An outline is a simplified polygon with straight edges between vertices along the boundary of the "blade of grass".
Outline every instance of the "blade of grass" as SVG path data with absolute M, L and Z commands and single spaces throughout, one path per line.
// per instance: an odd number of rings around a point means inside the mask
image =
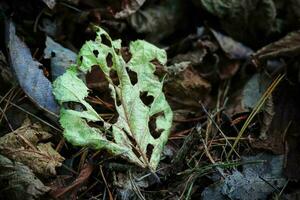
M 227 160 L 230 157 L 233 152 L 237 152 L 235 150 L 235 148 L 248 126 L 254 118 L 258 112 L 259 112 L 266 101 L 270 96 L 274 90 L 284 77 L 285 76 L 283 73 L 282 75 L 278 75 L 272 83 L 265 92 L 257 103 L 252 111 L 241 129 L 232 146 L 232 147 L 227 156 Z

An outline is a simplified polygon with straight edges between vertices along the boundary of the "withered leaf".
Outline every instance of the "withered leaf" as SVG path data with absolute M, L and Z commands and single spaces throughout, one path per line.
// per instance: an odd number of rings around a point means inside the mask
M 23 200 L 30 200 L 41 199 L 39 198 L 51 189 L 44 185 L 33 173 L 28 167 L 23 164 L 19 162 L 14 162 L 2 155 L 0 155 L 0 184 L 1 188 L 0 199 Z
M 263 61 L 269 59 L 280 57 L 292 57 L 296 56 L 300 54 L 300 30 L 297 31 L 293 32 L 292 32 L 287 35 L 281 39 L 262 48 L 257 51 L 253 56 L 259 61 Z
M 59 114 L 59 107 L 54 98 L 52 91 L 52 86 L 49 80 L 44 76 L 43 71 L 38 68 L 42 65 L 33 59 L 31 53 L 29 49 L 26 45 L 16 34 L 15 26 L 12 21 L 7 21 L 6 26 L 6 44 L 8 49 L 9 57 L 10 64 L 14 71 L 16 75 L 20 85 L 28 97 L 34 102 L 42 109 L 54 115 Z
M 21 162 L 29 167 L 36 173 L 40 175 L 47 176 L 56 174 L 55 167 L 61 166 L 61 164 L 64 159 L 61 155 L 52 148 L 51 143 L 39 143 L 42 141 L 51 137 L 51 135 L 47 132 L 43 131 L 41 125 L 37 123 L 33 124 L 28 120 L 25 120 L 24 124 L 18 129 L 13 132 L 7 134 L 0 138 L 0 153 L 15 161 Z
M 145 2 L 147 0 L 131 0 L 127 1 L 124 2 L 126 2 L 123 7 L 123 10 L 115 14 L 115 17 L 118 18 L 125 18 L 136 12 Z

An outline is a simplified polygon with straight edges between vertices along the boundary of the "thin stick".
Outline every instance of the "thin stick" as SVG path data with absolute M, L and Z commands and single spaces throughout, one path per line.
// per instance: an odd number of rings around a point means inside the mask
M 48 126 L 61 133 L 63 131 L 58 128 L 52 125 L 39 117 L 30 112 L 19 106 L 6 99 L 2 96 L 0 94 L 0 98 L 4 100 L 6 102 L 13 106 L 29 115 L 43 123 Z
M 267 99 L 268 99 L 274 90 L 284 77 L 286 75 L 282 74 L 277 77 L 276 78 L 272 83 L 268 89 L 267 89 L 254 108 L 247 119 L 239 133 L 231 149 L 228 154 L 227 158 L 229 158 L 231 155 L 234 150 L 235 152 L 235 149 L 234 149 L 238 143 L 240 139 L 244 133 L 248 126 L 262 107 Z
M 219 126 L 215 121 L 210 115 L 203 104 L 202 103 L 201 101 L 200 103 L 202 107 L 202 108 L 208 117 L 215 126 L 219 131 L 224 138 L 226 142 L 226 144 L 230 146 L 231 147 L 231 151 L 232 150 L 235 152 L 238 157 L 240 157 L 238 153 L 234 150 L 232 145 L 231 144 L 228 140 L 226 136 Z

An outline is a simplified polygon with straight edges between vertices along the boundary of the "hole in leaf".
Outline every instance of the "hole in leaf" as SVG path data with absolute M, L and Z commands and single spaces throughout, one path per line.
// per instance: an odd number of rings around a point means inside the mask
M 117 106 L 120 106 L 121 104 L 121 100 L 119 99 L 121 99 L 117 91 L 116 93 L 116 102 Z
M 162 112 L 160 112 L 150 117 L 148 124 L 150 132 L 150 133 L 154 139 L 155 139 L 159 138 L 161 134 L 164 130 L 165 129 L 158 129 L 157 131 L 156 122 L 157 118 L 164 115 L 164 113 Z
M 108 46 L 108 47 L 112 47 L 112 45 L 110 41 L 105 35 L 101 35 L 101 39 L 102 43 Z
M 121 53 L 122 57 L 126 63 L 130 61 L 129 60 L 132 58 L 132 54 L 130 52 L 128 47 L 122 47 L 121 49 Z
M 98 57 L 99 53 L 99 51 L 97 50 L 93 50 L 93 55 L 94 53 L 95 57 Z
M 86 107 L 82 104 L 77 102 L 73 102 L 71 101 L 69 102 L 64 102 L 62 106 L 66 109 L 72 109 L 78 111 L 87 111 Z
M 116 112 L 115 112 L 112 118 L 111 119 L 110 121 L 109 119 L 109 123 L 113 124 L 117 122 L 118 120 L 119 114 Z
M 52 58 L 56 56 L 56 53 L 52 51 L 51 54 L 51 56 Z
M 148 95 L 148 92 L 146 91 L 142 92 L 140 92 L 140 98 L 142 101 L 146 106 L 150 106 L 153 102 L 154 101 L 154 97 L 152 95 Z
M 82 64 L 83 58 L 83 56 L 80 56 L 79 59 Z
M 132 85 L 135 85 L 137 82 L 137 73 L 133 71 L 128 68 L 126 68 L 126 70 L 128 74 Z
M 116 70 L 111 69 L 109 73 L 110 79 L 112 80 L 114 85 L 118 86 L 120 84 L 119 79 L 117 75 L 117 74 Z
M 110 52 L 106 57 L 106 60 L 107 66 L 111 68 L 113 64 L 112 55 Z
M 161 80 L 167 73 L 167 72 L 164 66 L 156 59 L 152 60 L 151 63 L 154 64 L 155 68 L 154 76 L 155 74 L 160 80 L 161 82 Z
M 113 130 L 113 126 L 110 126 L 108 130 L 108 132 L 112 133 Z
M 151 158 L 151 157 L 154 147 L 152 144 L 148 144 L 147 146 L 146 153 L 148 160 L 149 162 Z
M 91 127 L 100 128 L 98 129 L 103 129 L 104 123 L 103 121 L 97 121 L 95 122 L 90 122 L 88 123 Z

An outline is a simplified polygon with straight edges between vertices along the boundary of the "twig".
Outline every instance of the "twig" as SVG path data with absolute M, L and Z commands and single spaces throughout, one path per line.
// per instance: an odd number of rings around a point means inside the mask
M 260 110 L 264 104 L 266 100 L 267 100 L 274 90 L 284 77 L 286 75 L 282 74 L 284 75 L 279 75 L 272 83 L 268 89 L 267 89 L 254 108 L 247 119 L 239 133 L 231 149 L 228 154 L 227 158 L 229 158 L 231 155 L 234 150 L 235 152 L 235 149 L 234 149 L 242 136 L 249 125 L 256 115 Z

